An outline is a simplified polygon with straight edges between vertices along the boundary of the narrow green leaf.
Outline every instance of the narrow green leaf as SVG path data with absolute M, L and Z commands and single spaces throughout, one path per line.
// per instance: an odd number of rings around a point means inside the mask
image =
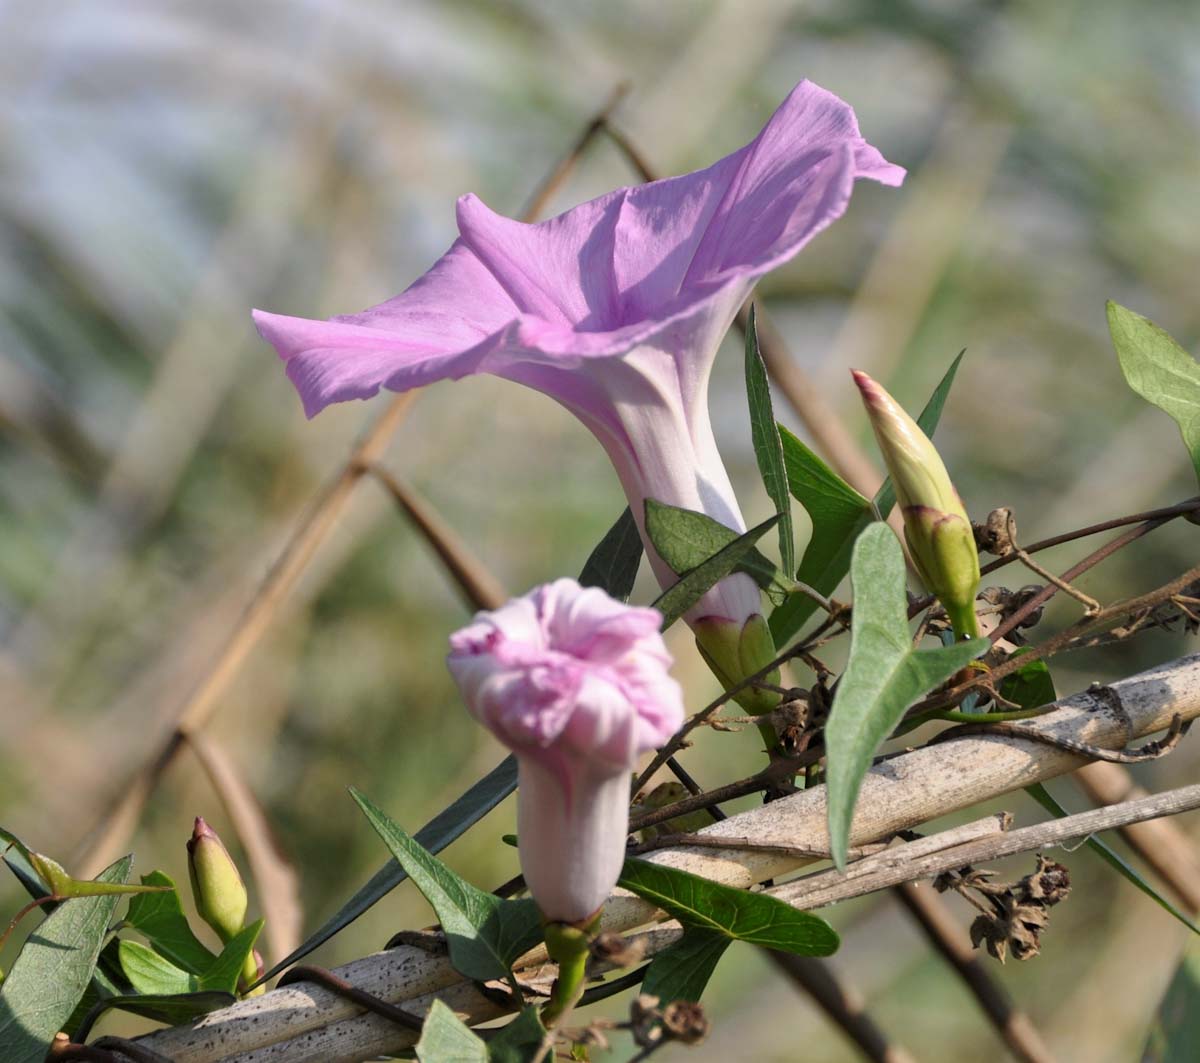
M 18 867 L 25 872 L 32 870 L 45 889 L 38 895 L 43 896 L 50 894 L 63 899 L 95 896 L 137 894 L 156 891 L 162 887 L 75 879 L 69 874 L 61 864 L 49 857 L 30 849 L 16 836 L 0 827 L 0 839 L 14 850 L 10 864 L 16 873 Z
M 826 731 L 829 830 L 833 855 L 838 867 L 844 867 L 854 806 L 864 777 L 880 744 L 898 723 L 909 706 L 989 648 L 985 639 L 914 651 L 908 629 L 904 558 L 899 542 L 887 524 L 874 523 L 856 540 L 851 563 L 851 577 L 854 594 L 850 656 L 836 691 Z
M 699 565 L 684 574 L 678 582 L 669 588 L 651 604 L 663 614 L 662 630 L 666 630 L 700 599 L 711 588 L 746 560 L 758 539 L 778 521 L 778 515 L 772 517 L 739 536 Z
M 716 966 L 733 939 L 718 931 L 689 925 L 685 930 L 682 938 L 654 957 L 643 980 L 641 992 L 659 997 L 663 1004 L 674 1000 L 699 1001 Z
M 165 996 L 134 994 L 118 994 L 99 999 L 74 1029 L 67 1026 L 76 1042 L 85 1043 L 98 1019 L 108 1010 L 122 1010 L 168 1025 L 178 1025 L 234 1003 L 236 998 L 233 994 L 215 991 L 200 991 Z
M 112 894 L 71 899 L 62 903 L 26 941 L 9 974 L 0 987 L 0 1058 L 7 1063 L 41 1063 L 52 1039 L 70 1017 L 86 990 L 119 899 Z M 133 858 L 125 856 L 97 876 L 97 882 L 120 883 L 128 876 Z
M 172 879 L 160 870 L 142 877 L 143 884 L 170 888 L 166 891 L 139 895 L 131 899 L 125 923 L 145 936 L 157 952 L 188 972 L 197 975 L 211 968 L 217 957 L 195 936 L 184 913 L 178 892 Z
M 789 488 L 793 496 L 805 507 L 812 524 L 812 533 L 795 577 L 827 597 L 834 591 L 846 573 L 854 540 L 864 527 L 874 519 L 871 502 L 847 484 L 809 448 L 783 426 L 779 427 Z M 770 626 L 777 646 L 785 646 L 817 608 L 816 602 L 806 595 L 794 593 L 770 615 Z
M 643 553 L 643 548 L 636 522 L 630 509 L 626 508 L 589 556 L 579 578 L 579 583 L 584 587 L 596 586 L 604 590 L 611 596 L 621 601 L 627 601 L 633 589 Z
M 376 831 L 434 909 L 446 935 L 452 964 L 464 976 L 482 981 L 509 976 L 511 962 L 542 939 L 540 913 L 532 900 L 504 900 L 476 888 L 431 855 L 367 798 L 352 788 L 350 792 Z
M 1089 836 L 1086 840 L 1087 847 L 1153 901 L 1194 933 L 1200 934 L 1200 928 L 1184 913 L 1156 890 L 1134 867 L 1106 843 L 1096 836 Z M 1028 794 L 1055 817 L 1062 818 L 1070 814 L 1049 792 L 1043 784 L 1038 783 L 1025 788 Z
M 737 541 L 740 534 L 706 514 L 646 499 L 645 506 L 647 532 L 661 557 L 677 575 L 684 575 L 711 558 L 722 549 Z M 784 600 L 792 581 L 778 567 L 753 546 L 733 569 L 748 575 L 774 599 Z
M 810 913 L 799 911 L 772 896 L 729 887 L 680 870 L 633 858 L 626 858 L 618 884 L 661 907 L 688 927 L 697 927 L 758 946 L 811 956 L 827 956 L 835 952 L 839 944 L 838 935 L 824 920 Z
M 543 1042 L 547 1031 L 540 1018 L 538 1010 L 532 1007 L 525 1007 L 511 1022 L 500 1030 L 487 1044 L 488 1059 L 490 1063 L 525 1063 L 534 1058 L 534 1053 Z
M 247 958 L 250 954 L 263 927 L 264 920 L 260 919 L 252 924 L 246 926 L 228 942 L 210 967 L 199 976 L 198 989 L 235 992 Z
M 848 571 L 854 542 L 864 529 L 878 518 L 886 521 L 895 503 L 895 490 L 889 478 L 884 481 L 873 499 L 869 501 L 849 485 L 797 438 L 780 425 L 780 430 L 790 491 L 808 512 L 813 525 L 813 532 L 796 578 L 827 597 L 833 593 Z M 770 616 L 770 625 L 777 647 L 784 647 L 795 635 L 818 607 L 810 597 L 798 593 L 792 595 Z M 926 435 L 933 436 L 965 351 L 957 355 L 916 420 Z
M 790 576 L 795 570 L 795 546 L 787 476 L 784 466 L 784 455 L 774 416 L 767 374 L 758 343 L 755 308 L 751 306 L 745 337 L 745 370 L 752 439 L 756 460 L 765 490 L 772 501 L 779 517 L 778 529 L 782 569 Z
M 1107 304 L 1108 324 L 1122 372 L 1131 389 L 1174 419 L 1179 427 L 1198 479 L 1200 479 L 1200 364 L 1165 331 L 1144 317 L 1109 300 Z
M 417 1059 L 423 1063 L 488 1063 L 488 1053 L 486 1043 L 469 1029 L 445 1003 L 435 998 L 422 1027 L 421 1036 L 415 1048 Z
M 148 947 L 136 941 L 123 939 L 119 943 L 119 955 L 122 971 L 137 993 L 170 996 L 198 991 L 200 987 L 198 978 Z
M 516 788 L 517 766 L 515 757 L 510 755 L 418 831 L 414 840 L 430 853 L 440 852 L 493 809 Z M 309 954 L 367 911 L 384 896 L 407 879 L 408 875 L 397 860 L 393 859 L 378 870 L 363 887 L 297 949 L 274 966 L 259 980 L 260 984 Z
M 1200 952 L 1193 948 L 1185 953 L 1174 975 L 1160 1006 L 1140 1063 L 1193 1063 L 1200 1058 Z

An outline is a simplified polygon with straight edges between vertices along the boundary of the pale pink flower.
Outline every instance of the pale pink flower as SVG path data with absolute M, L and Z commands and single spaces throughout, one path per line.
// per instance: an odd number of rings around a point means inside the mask
M 479 612 L 468 626 L 451 636 L 448 665 L 471 713 L 518 756 L 518 838 L 522 869 L 532 894 L 547 919 L 579 924 L 597 911 L 617 881 L 625 853 L 631 773 L 641 755 L 663 744 L 682 724 L 684 712 L 680 686 L 668 675 L 671 659 L 659 631 L 662 616 L 655 610 L 624 605 L 597 588 L 583 588 L 572 579 L 559 579 L 490 612 Z
M 852 107 L 814 84 L 801 81 L 752 142 L 704 170 L 606 194 L 545 222 L 528 225 L 497 215 L 471 194 L 457 201 L 458 239 L 435 265 L 401 295 L 361 313 L 321 322 L 255 311 L 256 326 L 284 360 L 310 417 L 332 402 L 373 396 L 383 387 L 398 391 L 479 373 L 498 375 L 544 392 L 573 412 L 602 444 L 612 461 L 640 528 L 646 498 L 705 513 L 738 532 L 746 529 L 710 426 L 707 387 L 717 348 L 757 278 L 790 258 L 846 209 L 857 178 L 898 186 L 905 175 L 861 137 Z M 735 635 L 762 608 L 752 579 L 737 573 L 718 583 L 687 615 L 691 624 L 708 617 L 728 622 Z M 677 578 L 644 538 L 649 560 L 664 589 Z

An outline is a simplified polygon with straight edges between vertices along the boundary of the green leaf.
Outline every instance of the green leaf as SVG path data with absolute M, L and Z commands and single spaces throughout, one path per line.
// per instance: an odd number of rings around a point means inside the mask
M 1200 1058 L 1200 952 L 1192 948 L 1184 954 L 1160 1006 L 1140 1063 L 1193 1063 Z
M 511 1022 L 500 1030 L 487 1044 L 489 1063 L 525 1063 L 534 1058 L 534 1053 L 543 1042 L 547 1031 L 540 1018 L 538 1010 L 532 1007 L 525 1007 Z
M 198 977 L 182 969 L 150 948 L 136 941 L 123 939 L 119 943 L 119 955 L 122 972 L 138 994 L 164 995 L 168 996 L 194 992 L 200 988 Z
M 643 553 L 643 548 L 637 525 L 630 509 L 626 508 L 588 557 L 578 582 L 585 587 L 595 586 L 605 590 L 611 596 L 621 601 L 627 601 L 633 589 Z
M 723 549 L 739 539 L 739 534 L 706 514 L 647 499 L 645 503 L 647 533 L 662 558 L 677 575 L 683 575 L 701 565 Z M 791 580 L 779 571 L 778 567 L 757 549 L 751 547 L 733 569 L 749 575 L 771 596 L 781 601 L 790 588 Z
M 0 1058 L 7 1063 L 41 1063 L 53 1037 L 70 1017 L 87 988 L 119 899 L 115 894 L 70 899 L 62 903 L 26 941 L 9 974 L 0 987 Z M 132 857 L 124 857 L 96 876 L 100 883 L 123 883 L 132 865 Z
M 685 573 L 678 582 L 669 588 L 651 604 L 663 614 L 662 630 L 666 630 L 718 582 L 733 571 L 748 558 L 758 539 L 778 521 L 778 515 L 772 517 L 739 536 L 700 564 Z
M 988 649 L 989 643 L 984 639 L 921 650 L 912 649 L 908 625 L 904 559 L 900 544 L 887 524 L 877 523 L 864 530 L 855 544 L 851 565 L 851 577 L 854 594 L 850 656 L 838 685 L 825 733 L 827 755 L 828 813 L 832 852 L 837 866 L 844 867 L 854 806 L 863 779 L 877 749 L 914 702 Z
M 46 889 L 41 895 L 49 894 L 62 899 L 81 897 L 134 894 L 157 891 L 161 887 L 76 879 L 66 872 L 62 865 L 51 858 L 30 849 L 14 835 L 0 827 L 0 839 L 17 851 L 16 864 L 26 871 L 31 868 Z
M 774 417 L 766 368 L 759 349 L 755 309 L 751 305 L 745 337 L 745 370 L 752 439 L 756 460 L 765 490 L 772 501 L 779 517 L 778 529 L 782 569 L 790 576 L 795 570 L 794 534 L 784 456 L 779 433 Z
M 511 962 L 542 940 L 541 919 L 536 904 L 531 900 L 503 900 L 470 884 L 430 854 L 366 797 L 351 787 L 351 793 L 376 831 L 435 910 L 448 941 L 451 963 L 461 975 L 481 981 L 509 977 Z
M 488 1053 L 486 1043 L 469 1029 L 445 1003 L 435 998 L 423 1024 L 420 1038 L 415 1047 L 417 1058 L 422 1063 L 488 1063 Z
M 168 891 L 140 895 L 131 899 L 125 923 L 146 937 L 157 952 L 188 972 L 198 975 L 212 967 L 217 957 L 196 938 L 184 913 L 178 892 L 172 879 L 160 870 L 142 877 L 143 884 L 169 887 Z
M 1041 659 L 1025 662 L 1017 671 L 1011 673 L 1002 680 L 999 691 L 1002 698 L 1017 705 L 1022 709 L 1035 709 L 1055 701 L 1057 696 L 1052 676 L 1046 662 Z M 1013 658 L 1028 652 L 1028 648 L 1022 647 L 1014 652 Z
M 675 1000 L 699 1001 L 716 966 L 733 939 L 718 931 L 692 926 L 685 928 L 682 938 L 654 957 L 643 980 L 641 992 L 659 997 L 664 1003 Z
M 795 577 L 827 597 L 834 591 L 846 573 L 854 540 L 864 527 L 874 519 L 871 502 L 847 484 L 810 449 L 783 426 L 779 426 L 789 489 L 806 510 L 812 523 L 812 534 Z M 817 603 L 808 595 L 793 593 L 770 616 L 770 626 L 777 646 L 785 646 L 817 608 Z
M 832 594 L 849 570 L 852 549 L 860 533 L 877 519 L 886 520 L 895 504 L 895 490 L 890 478 L 886 479 L 872 500 L 868 500 L 843 480 L 795 436 L 780 426 L 790 491 L 808 512 L 813 525 L 813 532 L 796 578 L 827 597 Z M 770 616 L 770 626 L 777 646 L 782 648 L 795 636 L 817 607 L 810 597 L 797 593 L 792 595 Z M 916 420 L 926 435 L 933 437 L 965 351 L 959 352 Z
M 517 766 L 515 757 L 510 755 L 418 831 L 413 840 L 430 853 L 440 852 L 493 809 L 516 788 Z M 363 887 L 297 949 L 275 965 L 259 979 L 260 984 L 309 954 L 363 914 L 394 888 L 407 879 L 408 875 L 397 860 L 392 859 L 375 873 Z
M 1096 836 L 1089 836 L 1086 840 L 1087 847 L 1153 901 L 1193 932 L 1200 934 L 1200 928 L 1184 913 L 1163 896 L 1130 864 L 1106 843 Z M 1027 793 L 1044 808 L 1059 819 L 1071 814 L 1049 792 L 1043 784 L 1038 783 L 1025 788 Z
M 122 1010 L 168 1025 L 178 1025 L 234 1003 L 236 998 L 233 994 L 219 991 L 201 991 L 166 996 L 134 994 L 118 994 L 99 999 L 72 1031 L 73 1040 L 80 1043 L 85 1042 L 96 1022 L 108 1010 Z
M 260 919 L 245 927 L 227 943 L 211 967 L 200 975 L 197 989 L 235 992 L 247 958 L 250 954 L 264 925 L 264 920 Z
M 633 858 L 626 858 L 618 884 L 657 905 L 689 927 L 697 927 L 758 946 L 811 956 L 827 956 L 835 952 L 839 944 L 838 935 L 824 920 L 808 912 L 802 912 L 767 894 L 732 888 L 680 870 Z
M 1109 300 L 1107 304 L 1108 324 L 1121 369 L 1130 388 L 1173 418 L 1179 427 L 1198 479 L 1200 479 L 1200 364 L 1165 331 L 1144 317 Z

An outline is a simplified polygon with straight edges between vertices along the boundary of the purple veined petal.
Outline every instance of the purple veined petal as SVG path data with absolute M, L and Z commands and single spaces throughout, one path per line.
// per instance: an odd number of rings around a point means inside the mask
M 718 345 L 757 277 L 785 261 L 845 211 L 855 180 L 863 177 L 896 186 L 905 175 L 862 139 L 850 105 L 811 83 L 801 81 L 751 143 L 704 170 L 611 193 L 531 226 L 495 214 L 473 195 L 458 201 L 460 237 L 428 273 L 400 295 L 364 312 L 321 322 L 256 312 L 258 329 L 277 349 L 310 417 L 331 402 L 368 397 L 383 387 L 398 391 L 477 373 L 495 374 L 541 390 L 577 415 L 605 447 L 621 480 L 659 582 L 666 588 L 675 574 L 656 556 L 641 524 L 646 497 L 706 513 L 739 532 L 746 528 L 713 438 L 707 407 L 708 379 Z M 690 623 L 709 615 L 739 621 L 760 613 L 758 591 L 746 576 L 722 580 L 687 616 Z

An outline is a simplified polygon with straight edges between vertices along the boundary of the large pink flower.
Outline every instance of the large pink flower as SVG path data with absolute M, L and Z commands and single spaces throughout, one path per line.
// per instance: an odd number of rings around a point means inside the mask
M 628 824 L 630 774 L 639 756 L 663 743 L 684 721 L 681 689 L 668 673 L 671 661 L 659 631 L 661 616 L 656 610 L 626 606 L 596 588 L 583 589 L 574 580 L 560 579 L 492 611 L 477 614 L 470 625 L 451 636 L 448 665 L 471 713 L 519 757 L 518 830 L 521 865 L 531 892 L 546 918 L 575 924 L 595 914 L 615 884 L 623 861 Z
M 800 82 L 753 142 L 704 170 L 610 193 L 542 223 L 526 225 L 495 214 L 473 195 L 460 198 L 456 211 L 460 236 L 430 271 L 399 296 L 361 313 L 321 322 L 255 311 L 257 327 L 283 358 L 310 417 L 332 402 L 373 396 L 382 387 L 398 391 L 478 373 L 491 373 L 540 390 L 574 412 L 606 447 L 640 527 L 645 497 L 702 512 L 739 531 L 746 528 L 712 435 L 706 389 L 717 346 L 758 277 L 789 258 L 845 211 L 855 180 L 864 177 L 897 186 L 905 174 L 861 138 L 852 108 L 815 84 Z M 692 622 L 709 616 L 741 624 L 761 611 L 758 591 L 749 577 L 735 574 L 715 586 L 687 616 Z M 677 578 L 646 541 L 649 559 L 664 588 Z

